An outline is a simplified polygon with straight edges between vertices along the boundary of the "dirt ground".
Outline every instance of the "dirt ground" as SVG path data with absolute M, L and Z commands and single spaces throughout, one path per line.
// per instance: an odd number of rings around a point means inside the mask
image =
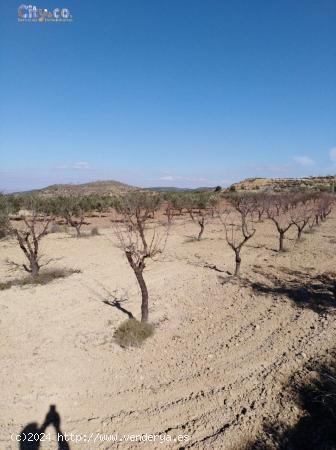
M 121 349 L 113 340 L 113 331 L 128 315 L 104 303 L 110 291 L 129 298 L 122 307 L 140 317 L 140 299 L 135 277 L 120 249 L 106 218 L 91 219 L 91 226 L 99 225 L 100 235 L 78 239 L 64 233 L 51 233 L 42 242 L 43 254 L 55 259 L 48 267 L 78 269 L 82 272 L 41 286 L 17 286 L 0 292 L 1 350 L 0 449 L 34 449 L 16 441 L 17 437 L 28 424 L 37 422 L 35 429 L 43 423 L 51 405 L 55 405 L 61 419 L 58 431 L 73 437 L 59 449 L 94 450 L 148 448 L 240 449 L 257 435 L 265 422 L 276 419 L 278 414 L 290 424 L 295 424 L 301 411 L 288 400 L 279 411 L 278 398 L 289 378 L 298 373 L 308 362 L 323 357 L 335 344 L 335 300 L 323 275 L 335 269 L 336 213 L 310 234 L 304 234 L 304 239 L 297 244 L 290 233 L 286 241 L 287 253 L 276 253 L 277 239 L 274 225 L 267 222 L 258 224 L 256 234 L 242 250 L 241 279 L 234 279 L 227 274 L 233 271 L 234 254 L 226 243 L 219 223 L 208 224 L 201 242 L 190 239 L 198 233 L 198 225 L 178 218 L 172 227 L 166 250 L 158 261 L 149 263 L 145 273 L 150 295 L 150 320 L 156 327 L 155 333 L 141 348 Z M 14 241 L 1 241 L 0 246 L 0 282 L 24 275 L 10 272 L 5 262 L 6 258 L 20 262 L 24 259 Z M 165 434 L 154 442 L 119 441 L 125 435 L 136 435 Z M 40 450 L 55 449 L 55 425 L 46 428 L 46 438 L 40 445 Z M 110 443 L 107 439 L 117 433 L 119 442 Z M 53 441 L 48 441 L 49 430 Z

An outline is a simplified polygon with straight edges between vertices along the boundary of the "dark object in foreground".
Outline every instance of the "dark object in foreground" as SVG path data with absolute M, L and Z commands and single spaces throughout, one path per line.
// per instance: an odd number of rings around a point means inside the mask
M 61 420 L 60 416 L 56 409 L 56 405 L 50 405 L 50 408 L 45 418 L 44 423 L 40 426 L 35 422 L 30 423 L 23 428 L 20 435 L 20 450 L 39 450 L 43 444 L 43 441 L 48 440 L 46 436 L 46 430 L 49 426 L 53 426 L 55 430 L 56 434 L 56 444 L 58 450 L 70 450 L 70 447 L 67 441 L 66 436 L 64 436 L 60 428 Z

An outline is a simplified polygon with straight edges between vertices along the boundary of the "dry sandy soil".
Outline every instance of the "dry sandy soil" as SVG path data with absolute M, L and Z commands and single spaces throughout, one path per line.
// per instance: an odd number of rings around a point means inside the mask
M 124 313 L 104 303 L 108 291 L 119 290 L 120 296 L 126 289 L 129 300 L 122 305 L 138 318 L 140 314 L 139 293 L 135 278 L 116 242 L 111 228 L 100 228 L 101 236 L 78 239 L 63 233 L 50 234 L 42 242 L 43 253 L 56 259 L 49 267 L 77 268 L 82 272 L 41 286 L 14 287 L 0 292 L 1 351 L 0 449 L 13 450 L 21 447 L 10 438 L 32 422 L 42 423 L 51 405 L 55 405 L 60 415 L 62 432 L 88 436 L 93 434 L 167 434 L 174 440 L 179 435 L 188 435 L 189 440 L 183 443 L 81 442 L 69 442 L 66 448 L 91 450 L 149 448 L 242 449 L 243 444 L 256 436 L 264 423 L 280 414 L 290 423 L 295 423 L 301 413 L 290 401 L 279 408 L 279 397 L 289 378 L 303 369 L 307 363 L 325 355 L 334 345 L 336 326 L 334 300 L 327 287 L 316 278 L 319 274 L 333 270 L 336 264 L 335 247 L 335 214 L 297 245 L 293 239 L 286 239 L 288 252 L 280 254 L 275 251 L 277 241 L 273 224 L 259 223 L 256 235 L 242 251 L 242 277 L 236 281 L 227 275 L 233 270 L 233 255 L 218 224 L 209 224 L 200 243 L 189 238 L 199 232 L 196 225 L 178 219 L 172 228 L 166 251 L 158 261 L 149 263 L 145 273 L 150 293 L 150 321 L 156 325 L 155 334 L 140 348 L 122 349 L 113 340 L 114 329 L 127 318 Z M 0 246 L 1 282 L 22 275 L 10 273 L 4 262 L 6 258 L 22 262 L 22 254 L 12 241 L 1 241 Z M 55 443 L 44 441 L 39 449 L 56 449 Z M 205 267 L 208 263 L 216 266 L 221 272 Z

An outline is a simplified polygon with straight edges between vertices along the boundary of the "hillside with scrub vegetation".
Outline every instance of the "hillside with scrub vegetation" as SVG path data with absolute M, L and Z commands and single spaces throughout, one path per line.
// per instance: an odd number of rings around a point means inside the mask
M 335 175 L 331 175 L 327 176 L 315 176 L 300 178 L 248 178 L 242 181 L 232 184 L 228 189 L 232 191 L 265 191 L 274 192 L 300 190 L 308 190 L 330 192 L 334 192 L 336 177 Z
M 72 196 L 77 196 L 98 195 L 102 196 L 109 195 L 116 195 L 138 190 L 138 188 L 113 180 L 109 180 L 105 181 L 96 181 L 79 184 L 71 183 L 73 184 L 57 184 L 48 186 L 44 188 L 38 189 L 31 191 L 27 191 L 21 194 L 32 195 L 36 195 L 44 197 L 65 196 L 67 197 Z M 15 194 L 20 196 L 20 193 Z

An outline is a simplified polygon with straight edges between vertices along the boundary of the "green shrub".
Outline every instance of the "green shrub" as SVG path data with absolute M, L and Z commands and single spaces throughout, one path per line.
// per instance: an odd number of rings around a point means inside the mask
M 144 341 L 154 333 L 154 326 L 146 322 L 140 322 L 135 319 L 128 319 L 122 323 L 116 330 L 114 334 L 114 338 L 117 343 L 123 348 L 131 346 L 135 347 L 139 347 Z

